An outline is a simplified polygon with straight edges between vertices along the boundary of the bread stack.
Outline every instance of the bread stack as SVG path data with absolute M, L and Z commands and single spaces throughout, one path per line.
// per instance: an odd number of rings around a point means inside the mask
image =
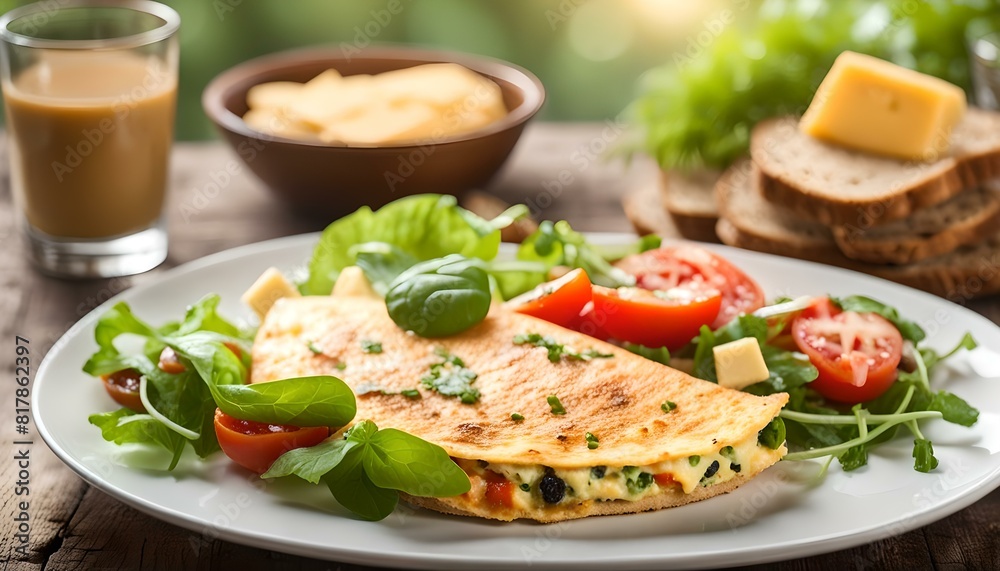
M 750 158 L 733 165 L 716 184 L 715 195 L 720 217 L 715 230 L 725 244 L 848 267 L 954 299 L 965 300 L 1000 291 L 1000 185 L 993 180 L 1000 176 L 1000 114 L 971 108 L 952 132 L 950 150 L 934 161 L 903 160 L 858 151 L 812 138 L 800 131 L 796 117 L 770 119 L 759 124 L 752 133 Z

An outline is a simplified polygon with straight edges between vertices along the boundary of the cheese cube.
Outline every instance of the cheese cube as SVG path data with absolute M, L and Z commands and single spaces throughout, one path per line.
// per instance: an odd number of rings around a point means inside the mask
M 713 347 L 713 354 L 716 367 L 718 385 L 733 389 L 740 390 L 750 385 L 767 379 L 770 374 L 766 365 L 757 340 L 751 337 L 741 339 Z
M 241 300 L 252 309 L 262 319 L 278 299 L 286 297 L 297 297 L 301 295 L 294 285 L 289 282 L 277 268 L 271 267 L 266 270 L 251 286 L 242 296 Z
M 800 129 L 808 135 L 858 150 L 909 160 L 935 160 L 948 151 L 954 126 L 959 122 L 966 110 L 966 96 L 962 89 L 945 81 L 866 55 L 845 51 L 837 59 L 820 86 L 800 123 Z
M 366 276 L 361 268 L 357 266 L 348 266 L 341 271 L 335 283 L 331 295 L 339 297 L 366 297 L 376 299 L 382 298 L 375 292 Z

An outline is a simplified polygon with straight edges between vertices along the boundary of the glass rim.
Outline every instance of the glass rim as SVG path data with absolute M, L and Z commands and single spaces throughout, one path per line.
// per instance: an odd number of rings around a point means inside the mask
M 180 16 L 173 8 L 150 0 L 60 0 L 57 7 L 51 8 L 51 0 L 37 2 L 13 9 L 0 16 L 0 40 L 6 43 L 25 47 L 45 49 L 124 49 L 144 46 L 166 39 L 174 35 L 180 26 Z M 96 39 L 66 40 L 39 38 L 14 32 L 8 28 L 12 22 L 38 13 L 57 12 L 61 10 L 76 8 L 119 8 L 147 14 L 162 20 L 162 24 L 153 29 L 143 32 L 110 38 Z

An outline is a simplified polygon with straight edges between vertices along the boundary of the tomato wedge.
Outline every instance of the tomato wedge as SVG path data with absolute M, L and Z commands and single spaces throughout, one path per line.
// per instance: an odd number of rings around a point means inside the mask
M 237 419 L 217 409 L 214 418 L 215 431 L 221 448 L 228 457 L 241 466 L 257 473 L 265 473 L 279 456 L 292 449 L 313 446 L 325 440 L 331 434 L 328 427 L 310 427 L 306 428 L 284 425 L 277 425 Z
M 104 386 L 110 397 L 119 404 L 136 412 L 142 413 L 146 412 L 140 397 L 140 382 L 141 374 L 135 369 L 129 368 L 106 375 L 101 376 Z
M 683 346 L 696 336 L 701 326 L 712 321 L 719 312 L 722 301 L 720 292 L 713 290 L 696 290 L 685 287 L 675 287 L 665 291 L 651 291 L 640 288 L 622 288 L 614 289 L 593 285 L 594 318 L 604 318 L 603 329 L 612 337 L 618 340 L 653 347 L 666 347 L 672 350 Z
M 578 318 L 585 305 L 592 300 L 591 283 L 585 271 L 578 268 L 567 273 L 558 279 L 541 284 L 532 290 L 509 300 L 505 305 L 517 312 L 529 315 L 563 326 L 568 326 Z
M 821 298 L 795 318 L 792 325 L 792 336 L 799 350 L 806 354 L 819 372 L 819 377 L 809 385 L 826 398 L 843 403 L 857 403 L 872 400 L 883 394 L 897 378 L 897 370 L 902 354 L 902 336 L 893 324 L 877 314 L 842 311 L 826 298 Z
M 755 281 L 726 259 L 703 248 L 687 244 L 679 244 L 660 248 L 629 256 L 617 262 L 616 266 L 636 277 L 637 286 L 645 289 L 665 291 L 678 287 L 687 287 L 691 289 L 715 289 L 722 293 L 722 301 L 719 313 L 706 322 L 713 329 L 721 327 L 742 313 L 750 313 L 763 306 L 765 299 L 763 291 Z

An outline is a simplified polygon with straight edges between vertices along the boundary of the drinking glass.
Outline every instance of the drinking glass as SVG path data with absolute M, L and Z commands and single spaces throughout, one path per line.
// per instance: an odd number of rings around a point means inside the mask
M 167 239 L 163 215 L 176 103 L 179 16 L 172 8 L 147 0 L 46 0 L 9 11 L 0 18 L 0 76 L 5 108 L 14 205 L 30 260 L 44 273 L 64 277 L 111 277 L 148 271 L 166 259 Z

